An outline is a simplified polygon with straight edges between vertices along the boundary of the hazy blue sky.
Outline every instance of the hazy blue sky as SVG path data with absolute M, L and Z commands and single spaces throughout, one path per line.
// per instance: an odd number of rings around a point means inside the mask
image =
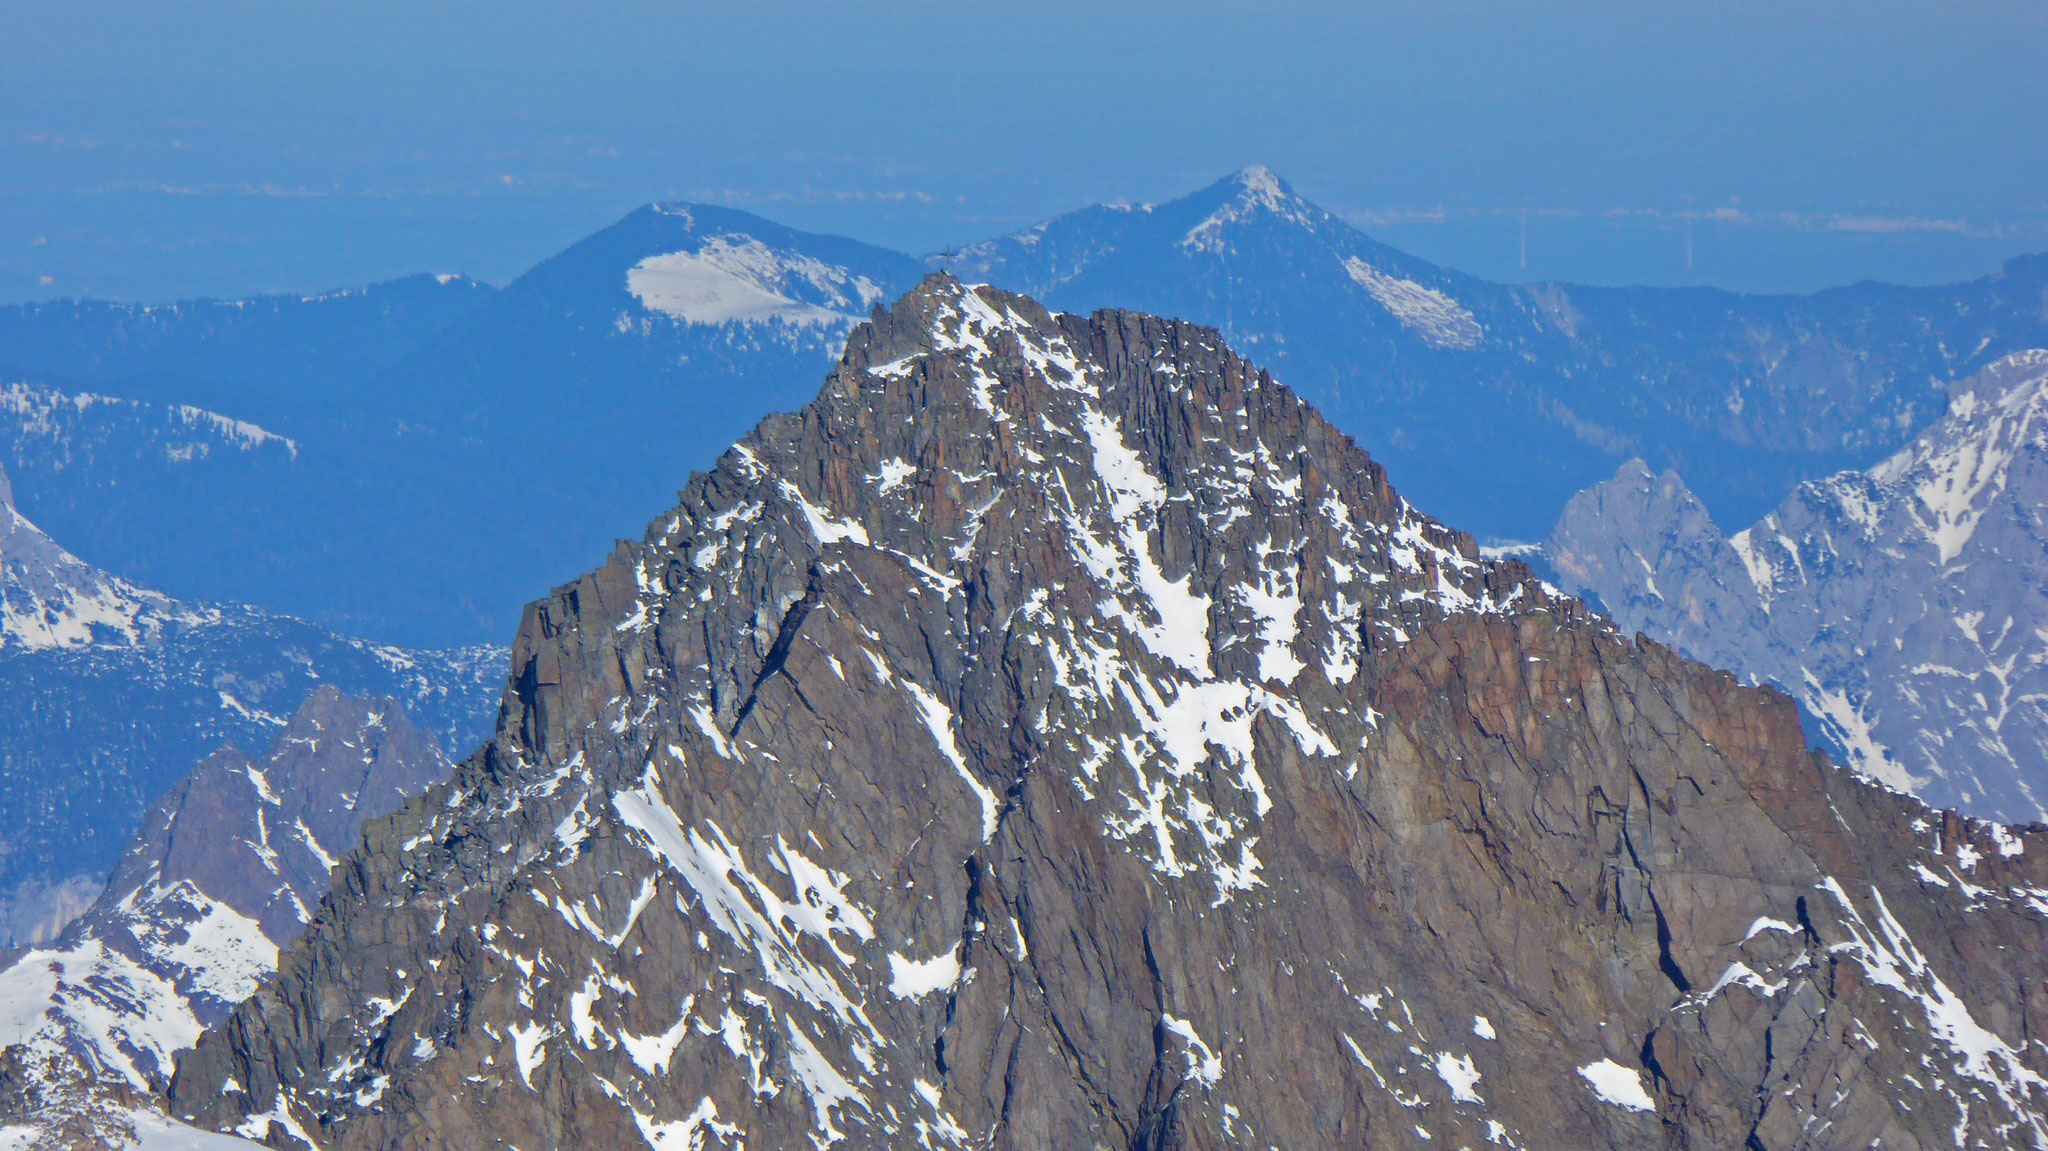
M 87 293 L 146 299 L 329 287 L 418 270 L 461 270 L 499 281 L 650 198 L 716 199 L 801 225 L 919 251 L 986 237 L 1092 201 L 1175 197 L 1247 163 L 1268 163 L 1308 195 L 1397 245 L 1484 275 L 1801 288 L 1867 276 L 1924 281 L 1980 275 L 2007 254 L 2048 248 L 2048 7 L 2037 0 L 1939 4 L 1733 3 L 1064 4 L 882 3 L 389 3 L 11 0 L 0 6 L 0 300 Z M 1711 213 L 1695 225 L 1695 268 L 1685 268 L 1685 215 Z M 1529 266 L 1518 259 L 1523 214 L 1528 214 Z

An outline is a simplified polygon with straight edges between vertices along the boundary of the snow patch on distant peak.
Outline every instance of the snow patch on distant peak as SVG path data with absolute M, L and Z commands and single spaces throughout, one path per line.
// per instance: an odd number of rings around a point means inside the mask
M 695 325 L 780 322 L 800 327 L 828 327 L 857 320 L 859 313 L 881 299 L 885 291 L 866 277 L 798 252 L 773 249 L 751 236 L 720 235 L 709 238 L 698 250 L 672 252 L 643 258 L 627 271 L 626 288 L 645 308 Z
M 1236 173 L 1233 178 L 1246 196 L 1262 198 L 1266 203 L 1273 204 L 1291 196 L 1284 184 L 1276 174 L 1263 165 L 1251 165 Z
M 1320 222 L 1321 211 L 1297 196 L 1268 168 L 1254 165 L 1234 174 L 1229 181 L 1238 191 L 1234 197 L 1188 231 L 1178 245 L 1186 250 L 1216 254 L 1227 251 L 1229 247 L 1225 234 L 1228 228 L 1264 216 L 1270 216 L 1285 224 L 1311 228 Z
M 70 554 L 11 506 L 0 506 L 0 649 L 11 647 L 26 650 L 136 647 L 152 642 L 166 621 L 194 624 L 214 622 L 220 613 L 195 611 L 155 591 L 136 586 L 105 573 Z
M 1447 294 L 1413 281 L 1387 275 L 1356 256 L 1349 256 L 1342 262 L 1346 273 L 1398 321 L 1431 346 L 1448 349 L 1467 350 L 1477 347 L 1484 335 L 1484 330 L 1472 313 Z

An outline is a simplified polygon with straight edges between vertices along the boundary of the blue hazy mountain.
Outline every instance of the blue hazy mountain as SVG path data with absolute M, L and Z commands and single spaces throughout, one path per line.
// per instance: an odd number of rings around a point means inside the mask
M 951 261 L 958 273 L 1031 294 L 1064 311 L 1125 307 L 1207 322 L 1297 390 L 1389 467 L 1416 504 L 1485 536 L 1539 539 L 1571 495 L 1605 479 L 1628 457 L 1679 470 L 1718 519 L 1745 523 L 1770 509 L 1801 481 L 1876 463 L 1944 413 L 1948 383 L 2019 349 L 2048 345 L 2048 257 L 2022 258 L 1971 284 L 1919 288 L 1864 283 L 1804 296 L 1747 295 L 1717 290 L 1496 284 L 1433 265 L 1382 244 L 1307 200 L 1265 169 L 1251 168 L 1171 204 L 1090 207 L 967 250 Z
M 361 553 L 378 557 L 344 615 L 371 618 L 370 633 L 440 644 L 510 636 L 521 604 L 580 571 L 621 537 L 639 535 L 645 507 L 659 506 L 766 412 L 796 409 L 814 393 L 816 377 L 836 359 L 851 326 L 916 282 L 923 267 L 911 257 L 845 239 L 799 232 L 744 213 L 697 204 L 645 207 L 523 274 L 483 307 L 437 334 L 395 366 L 348 391 L 335 424 L 307 434 L 336 444 L 334 485 L 353 509 Z
M 322 687 L 397 698 L 439 742 L 461 754 L 487 731 L 504 684 L 506 650 L 488 645 L 423 651 L 372 643 L 247 605 L 179 599 L 113 575 L 73 555 L 6 502 L 0 485 L 0 693 L 9 703 L 0 713 L 0 947 L 46 939 L 95 897 L 150 803 L 223 742 L 256 749 L 268 745 L 309 695 Z
M 82 386 L 150 403 L 159 423 L 191 405 L 279 437 L 264 448 L 202 461 L 170 458 L 140 429 L 85 462 L 48 445 L 40 423 L 9 430 L 20 506 L 88 559 L 181 596 L 244 601 L 386 642 L 433 647 L 504 639 L 525 601 L 589 564 L 761 414 L 798 407 L 854 322 L 916 280 L 920 260 L 844 238 L 804 233 L 731 209 L 675 203 L 641 208 L 498 290 L 429 276 L 316 299 L 133 309 L 91 303 L 10 309 L 0 321 L 24 390 L 76 396 Z M 1804 296 L 1757 296 L 1713 290 L 1501 285 L 1436 266 L 1375 241 L 1260 169 L 1248 169 L 1170 204 L 1087 208 L 950 258 L 954 270 L 1077 311 L 1120 305 L 1207 322 L 1310 399 L 1396 474 L 1419 505 L 1494 538 L 1540 539 L 1568 499 L 1633 458 L 1678 471 L 1720 522 L 1750 522 L 1804 481 L 1875 464 L 1944 413 L 1947 384 L 2014 350 L 2048 344 L 2048 258 L 2020 259 L 1970 284 L 1915 288 L 1862 284 Z
M 141 306 L 102 300 L 65 300 L 0 307 L 0 376 L 40 379 L 68 390 L 91 390 L 130 399 L 227 411 L 258 424 L 292 424 L 298 417 L 322 415 L 341 386 L 388 369 L 445 326 L 469 314 L 496 294 L 496 289 L 464 276 L 422 274 L 362 287 L 310 295 L 277 295 L 238 300 L 200 300 Z
M 18 400 L 0 414 L 0 438 L 22 510 L 89 560 L 181 596 L 244 601 L 357 634 L 420 647 L 500 641 L 516 626 L 519 606 L 639 529 L 640 509 L 661 503 L 765 412 L 799 406 L 857 321 L 922 275 L 916 258 L 840 238 L 806 234 L 742 213 L 692 204 L 645 207 L 538 266 L 499 292 L 458 278 L 418 277 L 352 292 L 141 308 L 93 301 L 43 304 L 0 311 L 0 380 Z M 241 430 L 245 443 L 207 455 L 165 438 L 179 420 Z
M 357 575 L 332 528 L 354 513 L 322 498 L 335 471 L 350 468 L 348 446 L 326 435 L 349 382 L 386 370 L 447 324 L 474 310 L 496 290 L 463 277 L 422 275 L 367 287 L 321 294 L 145 306 L 99 301 L 63 301 L 0 308 L 0 458 L 13 480 L 13 501 L 39 526 L 99 567 L 181 597 L 256 602 L 363 631 L 366 612 L 349 621 L 334 606 Z

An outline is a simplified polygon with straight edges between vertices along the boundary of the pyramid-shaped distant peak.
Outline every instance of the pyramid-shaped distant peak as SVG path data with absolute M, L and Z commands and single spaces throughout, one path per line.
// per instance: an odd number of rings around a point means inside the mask
M 1297 198 L 1290 184 L 1264 165 L 1250 165 L 1228 176 L 1224 182 L 1238 188 L 1242 196 L 1272 202 Z
M 1291 185 L 1265 166 L 1253 165 L 1238 171 L 1190 198 L 1190 202 L 1216 205 L 1184 235 L 1181 246 L 1198 251 L 1217 251 L 1226 245 L 1225 234 L 1236 227 L 1272 222 L 1306 228 L 1316 228 L 1332 217 L 1325 210 L 1295 193 Z

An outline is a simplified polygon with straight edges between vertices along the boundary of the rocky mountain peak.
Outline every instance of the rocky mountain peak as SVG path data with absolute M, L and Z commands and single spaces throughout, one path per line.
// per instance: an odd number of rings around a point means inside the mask
M 1879 466 L 1804 483 L 1770 515 L 1734 534 L 1724 534 L 1674 472 L 1655 478 L 1634 464 L 1570 502 L 1546 548 L 1567 586 L 1596 595 L 1622 624 L 1797 695 L 1846 761 L 1875 780 L 1989 817 L 2025 822 L 2048 817 L 2048 762 L 2039 751 L 2048 725 L 2034 671 L 2048 662 L 2041 635 L 2048 621 L 2038 510 L 2048 492 L 2048 351 L 2011 354 L 1952 387 L 1949 412 Z
M 165 1084 L 175 1056 L 274 971 L 279 949 L 296 940 L 327 891 L 336 859 L 354 847 L 364 820 L 388 815 L 406 799 L 445 779 L 453 767 L 392 699 L 359 699 L 323 686 L 301 707 L 274 745 L 254 761 L 232 746 L 222 747 L 156 802 L 100 897 L 52 943 L 16 954 L 0 972 L 0 1123 L 25 1122 L 49 1136 L 77 1128 L 78 1146 L 113 1146 L 112 1132 L 163 1121 L 137 1109 L 134 1094 Z
M 102 901 L 120 909 L 177 884 L 187 884 L 256 923 L 265 937 L 280 946 L 298 937 L 327 888 L 331 869 L 355 844 L 363 820 L 383 816 L 448 776 L 452 768 L 432 737 L 416 728 L 395 699 L 353 699 L 331 686 L 321 686 L 298 709 L 260 760 L 252 761 L 231 745 L 218 751 L 157 802 L 115 872 Z
M 1292 187 L 1264 166 L 1251 166 L 1230 175 L 1206 191 L 1189 197 L 1189 203 L 1199 205 L 1216 200 L 1211 210 L 1182 237 L 1181 246 L 1189 251 L 1220 254 L 1228 250 L 1233 241 L 1232 230 L 1256 226 L 1290 228 L 1314 231 L 1333 220 L 1325 210 L 1295 194 Z
M 1376 1146 L 1793 1146 L 1819 1123 L 1850 1144 L 1933 1145 L 1960 1123 L 1990 1139 L 2040 1137 L 2040 1081 L 2020 1040 L 2042 1007 L 2019 990 L 2043 964 L 2034 890 L 2048 854 L 2033 834 L 1945 819 L 1835 771 L 1805 751 L 1791 701 L 1638 643 L 1407 505 L 1365 453 L 1208 328 L 1122 311 L 1075 316 L 939 274 L 857 329 L 815 403 L 765 421 L 604 566 L 527 609 L 498 735 L 447 784 L 378 825 L 280 974 L 181 1061 L 168 1099 L 177 1117 L 287 1147 L 512 1146 L 1189 1147 L 1322 1145 L 1334 1136 Z M 2007 975 L 1954 979 L 1956 946 Z M 1972 887 L 1923 887 L 1910 867 Z

